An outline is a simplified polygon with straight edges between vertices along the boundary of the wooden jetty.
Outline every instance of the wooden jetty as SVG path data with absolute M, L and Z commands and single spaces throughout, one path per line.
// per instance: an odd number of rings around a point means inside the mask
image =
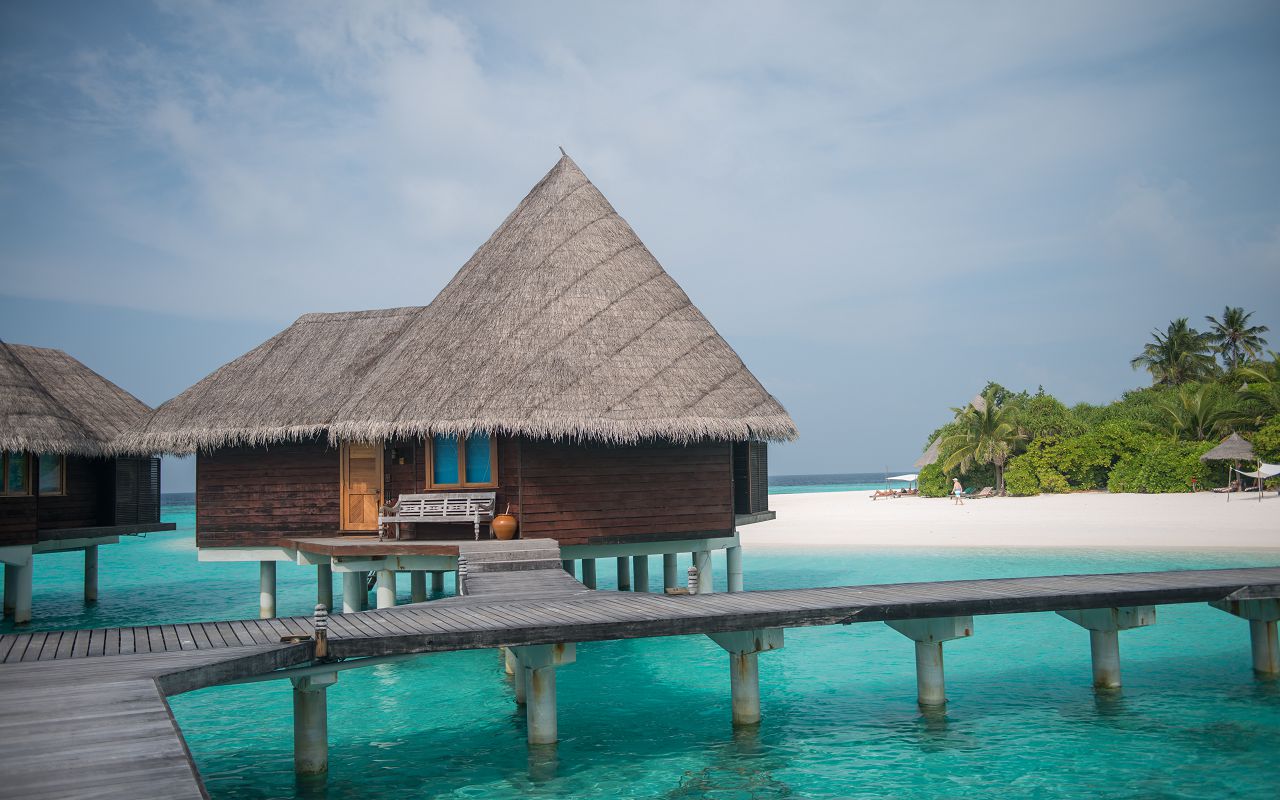
M 442 600 L 327 617 L 326 658 L 316 658 L 315 618 L 293 617 L 0 635 L 0 734 L 9 745 L 0 750 L 0 796 L 43 798 L 79 796 L 89 784 L 99 797 L 202 797 L 203 787 L 164 697 L 213 685 L 276 678 L 293 680 L 295 705 L 295 762 L 299 772 L 323 772 L 327 766 L 326 692 L 343 670 L 431 652 L 504 647 L 514 673 L 517 701 L 525 703 L 531 743 L 556 741 L 555 668 L 574 662 L 577 642 L 698 634 L 709 636 L 729 652 L 734 723 L 759 722 L 757 654 L 782 647 L 785 628 L 883 621 L 915 641 L 920 703 L 943 703 L 941 642 L 972 635 L 974 615 L 1054 611 L 1090 630 L 1095 685 L 1119 685 L 1117 631 L 1155 622 L 1155 605 L 1205 602 L 1251 621 L 1254 667 L 1261 672 L 1280 672 L 1275 623 L 1280 614 L 1280 567 L 1014 578 L 684 595 L 592 591 L 563 570 L 555 541 L 525 540 L 517 551 L 482 541 L 464 550 L 463 595 Z

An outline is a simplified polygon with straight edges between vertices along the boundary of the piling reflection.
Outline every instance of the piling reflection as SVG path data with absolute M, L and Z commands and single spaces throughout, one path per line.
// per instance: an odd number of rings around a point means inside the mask
M 536 784 L 549 782 L 558 778 L 559 770 L 558 745 L 554 744 L 528 744 L 528 773 L 530 781 Z

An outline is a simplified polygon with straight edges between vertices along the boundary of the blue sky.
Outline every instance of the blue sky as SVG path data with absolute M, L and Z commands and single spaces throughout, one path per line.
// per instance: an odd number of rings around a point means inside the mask
M 0 13 L 0 339 L 63 348 L 153 405 L 162 402 L 307 312 L 426 304 L 552 163 L 563 145 L 797 421 L 802 439 L 770 451 L 775 473 L 895 470 L 915 460 L 927 434 L 990 378 L 1015 388 L 1044 387 L 1069 402 L 1106 402 L 1146 380 L 1127 365 L 1155 326 L 1241 304 L 1280 333 L 1280 17 L 1276 3 L 538 3 L 3 3 Z M 190 466 L 168 469 L 166 489 L 190 488 Z

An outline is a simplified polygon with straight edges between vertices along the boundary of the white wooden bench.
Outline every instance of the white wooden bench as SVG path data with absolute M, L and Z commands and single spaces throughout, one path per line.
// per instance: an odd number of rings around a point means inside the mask
M 471 492 L 467 493 L 433 493 L 400 495 L 394 506 L 384 507 L 379 514 L 379 538 L 384 540 L 388 525 L 395 524 L 395 539 L 400 540 L 400 524 L 432 522 L 455 523 L 472 522 L 476 540 L 480 540 L 480 522 L 492 522 L 496 500 L 496 492 Z

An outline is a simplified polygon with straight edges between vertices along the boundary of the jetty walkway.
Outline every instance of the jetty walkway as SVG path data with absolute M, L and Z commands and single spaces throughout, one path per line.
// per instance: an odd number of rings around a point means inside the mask
M 518 702 L 525 704 L 531 743 L 556 741 L 555 668 L 574 661 L 577 643 L 605 640 L 707 634 L 729 653 L 734 723 L 759 722 L 757 654 L 782 647 L 785 628 L 883 621 L 915 641 L 920 703 L 944 703 L 941 642 L 973 634 L 973 616 L 1028 612 L 1056 612 L 1090 630 L 1095 685 L 1119 685 L 1118 631 L 1155 622 L 1155 605 L 1206 602 L 1250 621 L 1255 670 L 1280 672 L 1275 623 L 1280 614 L 1280 567 L 994 579 L 687 595 L 591 591 L 562 570 L 555 543 L 529 544 L 516 557 L 493 548 L 467 554 L 464 595 L 429 602 L 327 617 L 326 657 L 316 659 L 315 619 L 295 617 L 0 635 L 0 776 L 0 797 L 49 798 L 83 796 L 133 798 L 200 798 L 205 791 L 164 697 L 209 686 L 274 678 L 291 678 L 294 687 L 295 763 L 300 773 L 323 772 L 327 765 L 326 690 L 343 670 L 429 652 L 506 647 Z

